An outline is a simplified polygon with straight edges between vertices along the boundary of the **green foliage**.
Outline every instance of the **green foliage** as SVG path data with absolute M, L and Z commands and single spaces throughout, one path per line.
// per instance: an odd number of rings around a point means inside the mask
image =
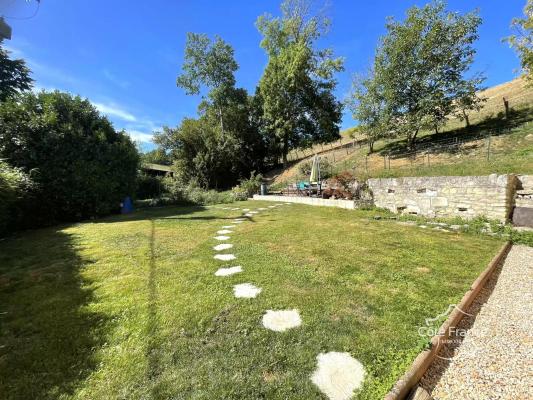
M 288 150 L 299 146 L 332 141 L 338 139 L 342 108 L 342 104 L 336 100 L 333 93 L 337 83 L 333 74 L 342 70 L 343 59 L 334 58 L 331 49 L 315 50 L 315 42 L 326 33 L 330 21 L 326 18 L 311 15 L 309 1 L 287 0 L 282 4 L 282 18 L 277 18 L 267 15 L 261 16 L 256 24 L 263 37 L 261 44 L 269 56 L 269 60 L 259 84 L 262 101 L 263 120 L 266 132 L 274 138 L 274 143 L 278 146 L 277 154 L 281 154 L 286 166 Z
M 24 60 L 18 59 L 13 60 L 9 58 L 9 52 L 1 47 L 1 40 L 0 43 L 0 103 L 24 91 L 31 89 L 33 80 L 30 76 L 30 70 L 28 69 Z
M 162 195 L 163 185 L 162 180 L 163 178 L 159 176 L 153 176 L 142 172 L 137 175 L 137 180 L 136 199 L 146 199 L 159 197 Z
M 251 197 L 259 192 L 263 177 L 261 174 L 257 174 L 253 170 L 249 179 L 241 179 L 239 187 L 243 189 L 247 195 L 247 197 Z
M 417 135 L 421 129 L 432 128 L 437 129 L 444 124 L 449 116 L 455 113 L 458 107 L 462 107 L 466 110 L 476 108 L 480 103 L 473 98 L 483 78 L 480 74 L 471 79 L 464 78 L 473 61 L 476 51 L 473 45 L 478 37 L 477 30 L 482 21 L 477 12 L 473 12 L 463 15 L 446 11 L 446 4 L 442 1 L 435 1 L 420 8 L 416 6 L 409 9 L 405 20 L 401 23 L 391 18 L 386 23 L 387 33 L 382 39 L 376 54 L 373 69 L 373 77 L 384 105 L 385 122 L 392 133 L 407 137 L 410 147 L 414 147 Z
M 34 185 L 29 176 L 20 169 L 11 167 L 7 163 L 0 160 L 0 235 L 4 234 L 10 226 L 16 222 L 22 202 L 28 199 L 30 192 Z
M 524 9 L 524 17 L 513 19 L 512 26 L 516 33 L 507 39 L 512 47 L 514 47 L 518 54 L 520 59 L 522 69 L 526 78 L 530 84 L 533 80 L 532 70 L 533 72 L 533 0 L 527 0 L 527 3 Z
M 378 140 L 390 136 L 389 118 L 384 95 L 384 89 L 375 75 L 374 69 L 367 77 L 355 77 L 353 81 L 351 94 L 347 105 L 351 109 L 353 118 L 360 123 L 358 132 L 364 132 L 369 148 L 369 152 L 372 153 L 374 149 L 374 143 Z
M 179 180 L 173 177 L 165 177 L 163 180 L 164 189 L 172 201 L 173 204 L 193 204 L 204 205 L 224 203 L 229 203 L 235 201 L 231 191 L 226 191 L 206 190 L 201 187 L 193 180 L 186 184 Z
M 32 178 L 38 185 L 35 193 L 35 200 L 26 210 L 21 226 L 33 226 L 63 221 L 71 221 L 103 215 L 118 209 L 123 197 L 134 194 L 139 157 L 135 146 L 124 132 L 116 132 L 110 122 L 100 115 L 89 101 L 56 91 L 51 93 L 27 93 L 14 100 L 0 104 L 0 158 L 6 158 L 10 165 L 20 168 L 27 173 L 32 172 Z
M 148 163 L 164 165 L 171 165 L 172 161 L 170 157 L 160 148 L 156 148 L 156 149 L 140 154 L 142 164 Z

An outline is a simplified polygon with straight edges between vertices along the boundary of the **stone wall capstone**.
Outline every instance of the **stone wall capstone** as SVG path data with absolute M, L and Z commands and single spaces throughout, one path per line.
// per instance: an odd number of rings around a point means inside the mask
M 484 216 L 504 222 L 510 217 L 514 203 L 514 196 L 517 180 L 514 175 L 499 175 L 493 174 L 488 176 L 455 176 L 391 178 L 369 179 L 368 184 L 373 194 L 375 206 L 388 209 L 394 212 L 408 214 L 414 214 L 429 217 L 460 217 L 468 219 L 478 216 Z

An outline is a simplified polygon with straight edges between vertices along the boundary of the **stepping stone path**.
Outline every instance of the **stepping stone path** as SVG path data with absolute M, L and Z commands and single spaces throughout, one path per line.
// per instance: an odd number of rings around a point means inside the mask
M 232 254 L 217 254 L 214 256 L 214 260 L 215 259 L 223 261 L 228 261 L 235 260 L 236 258 L 236 256 Z
M 243 283 L 245 284 L 241 284 L 235 285 L 233 289 L 235 297 L 240 298 L 255 298 L 260 292 L 261 294 L 262 289 L 257 287 L 250 283 Z
M 354 395 L 354 391 L 361 387 L 365 376 L 365 371 L 363 365 L 357 360 L 352 357 L 349 353 L 330 352 L 328 353 L 320 353 L 317 357 L 317 368 L 311 378 L 312 382 L 331 400 L 348 400 Z
M 331 352 L 327 353 L 320 353 L 317 357 L 317 367 L 310 379 L 330 400 L 348 400 L 353 396 L 355 391 L 361 387 L 366 374 L 362 364 L 348 353 Z M 264 328 L 277 332 L 283 332 L 300 326 L 302 322 L 298 309 L 290 310 L 267 310 L 262 319 L 262 324 Z M 251 283 L 234 284 L 233 290 L 235 298 L 255 298 L 262 292 L 262 288 L 256 286 Z M 224 277 L 244 272 L 242 266 L 218 268 L 214 275 L 218 277 Z M 225 234 L 233 233 L 232 228 L 236 228 L 236 225 L 225 225 L 216 233 L 220 236 L 214 236 L 215 240 L 224 241 L 231 238 Z M 234 254 L 215 254 L 213 258 L 222 261 L 229 261 L 237 259 Z M 247 208 L 242 209 L 245 217 L 250 217 L 268 209 L 260 206 L 255 212 Z M 234 244 L 224 243 L 212 247 L 216 251 L 222 251 L 232 248 Z M 247 218 L 238 217 L 233 220 L 233 224 L 240 224 L 246 222 Z M 284 205 L 280 203 L 267 207 L 271 209 Z M 240 208 L 230 208 L 234 211 Z M 288 206 L 292 203 L 284 203 Z
M 224 241 L 230 239 L 230 237 L 229 236 L 225 236 L 221 235 L 222 236 L 216 236 L 213 238 L 220 241 Z
M 243 272 L 243 270 L 241 266 L 237 266 L 233 267 L 223 268 L 218 269 L 215 273 L 215 276 L 229 276 L 238 273 Z
M 233 244 L 225 243 L 227 244 L 220 244 L 213 247 L 214 250 L 216 251 L 220 251 L 229 249 L 233 247 Z
M 272 310 L 267 310 L 262 319 L 263 326 L 268 329 L 278 332 L 283 332 L 289 329 L 294 328 L 300 326 L 302 322 L 298 310 L 280 310 L 276 311 Z

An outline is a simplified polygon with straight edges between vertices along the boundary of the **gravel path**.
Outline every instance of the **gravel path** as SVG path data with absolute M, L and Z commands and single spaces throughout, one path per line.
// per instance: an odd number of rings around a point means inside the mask
M 498 267 L 467 312 L 473 316 L 465 316 L 459 325 L 457 332 L 464 328 L 463 335 L 455 334 L 451 343 L 446 345 L 419 384 L 430 393 L 435 400 L 444 399 L 533 399 L 533 322 L 532 318 L 533 302 L 533 247 L 513 246 L 503 266 Z

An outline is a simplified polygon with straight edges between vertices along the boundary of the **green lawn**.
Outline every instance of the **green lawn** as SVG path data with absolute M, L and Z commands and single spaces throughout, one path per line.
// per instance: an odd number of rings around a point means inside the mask
M 417 326 L 458 300 L 503 243 L 499 239 L 456 233 L 446 233 L 369 219 L 369 212 L 291 205 L 262 212 L 236 228 L 230 241 L 238 258 L 232 265 L 242 265 L 245 272 L 228 277 L 213 276 L 222 262 L 213 259 L 214 233 L 242 213 L 219 208 L 181 207 L 155 209 L 69 226 L 26 232 L 0 242 L 0 392 L 3 399 L 300 399 L 325 399 L 310 380 L 319 353 L 330 351 L 348 352 L 365 366 L 367 377 L 358 399 L 381 399 L 426 343 L 417 335 Z M 299 309 L 303 325 L 282 333 L 265 330 L 260 321 L 266 309 Z M 264 289 L 256 299 L 234 299 L 231 286 L 248 281 Z M 248 201 L 230 207 L 258 208 L 272 203 Z

